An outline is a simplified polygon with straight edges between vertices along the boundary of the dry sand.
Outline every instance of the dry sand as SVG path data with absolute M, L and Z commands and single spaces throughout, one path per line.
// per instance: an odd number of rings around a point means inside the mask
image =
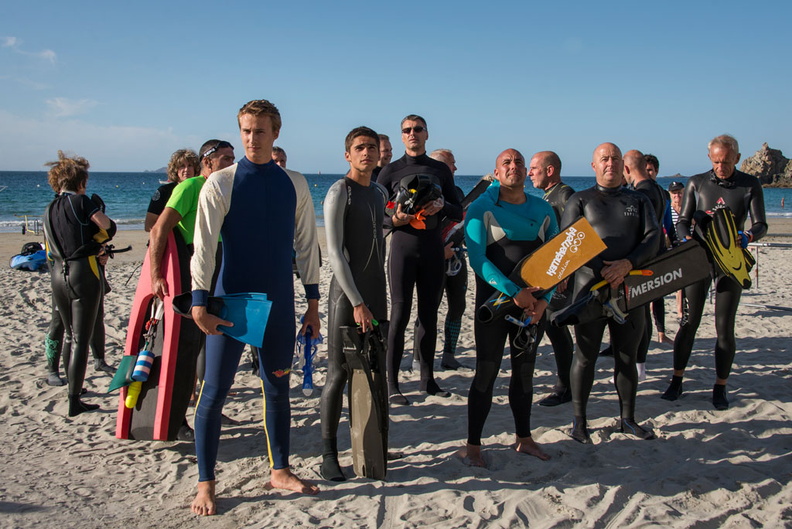
M 110 377 L 87 368 L 88 400 L 102 405 L 101 411 L 67 419 L 66 389 L 46 386 L 43 341 L 50 314 L 49 275 L 2 269 L 3 353 L 0 357 L 0 520 L 2 527 L 64 528 L 319 527 L 698 527 L 792 527 L 792 359 L 790 355 L 791 312 L 752 307 L 747 303 L 792 307 L 792 253 L 787 249 L 761 249 L 759 284 L 745 294 L 737 318 L 738 353 L 729 385 L 731 409 L 718 413 L 711 405 L 714 333 L 712 305 L 708 304 L 686 377 L 686 395 L 674 404 L 660 399 L 671 371 L 671 348 L 653 343 L 648 362 L 648 379 L 639 386 L 637 419 L 653 427 L 659 438 L 648 442 L 627 439 L 617 431 L 618 402 L 611 381 L 612 359 L 601 359 L 589 409 L 594 445 L 580 446 L 567 435 L 571 417 L 571 405 L 533 409 L 534 437 L 553 458 L 546 462 L 511 451 L 513 425 L 507 401 L 508 360 L 504 362 L 483 437 L 490 470 L 467 467 L 452 454 L 466 439 L 466 396 L 473 371 L 437 371 L 442 386 L 455 393 L 448 399 L 418 395 L 417 374 L 403 372 L 403 389 L 414 405 L 391 408 L 390 446 L 406 456 L 390 465 L 387 482 L 354 478 L 340 485 L 322 481 L 317 472 L 321 459 L 319 391 L 309 398 L 302 397 L 297 376 L 292 377 L 292 465 L 299 475 L 317 481 L 322 490 L 315 498 L 264 490 L 268 478 L 258 383 L 243 364 L 224 412 L 240 424 L 224 426 L 218 464 L 219 516 L 201 519 L 188 511 L 198 475 L 191 443 L 126 441 L 114 438 L 117 394 L 106 394 Z M 106 297 L 108 360 L 115 365 L 123 351 L 127 319 L 147 237 L 141 232 L 119 232 L 116 246 L 135 245 L 135 251 L 112 260 L 107 271 L 114 291 Z M 534 382 L 537 401 L 553 385 L 555 365 L 548 342 L 541 344 Z M 474 365 L 472 287 L 458 354 L 465 365 Z M 0 255 L 6 260 L 35 235 L 0 234 Z M 348 423 L 345 414 L 340 429 L 341 463 L 352 476 Z M 788 242 L 792 221 L 772 219 L 769 241 Z M 669 335 L 677 332 L 672 299 L 666 299 Z M 318 363 L 315 385 L 322 389 L 326 361 Z M 324 266 L 321 292 L 328 290 L 330 271 Z

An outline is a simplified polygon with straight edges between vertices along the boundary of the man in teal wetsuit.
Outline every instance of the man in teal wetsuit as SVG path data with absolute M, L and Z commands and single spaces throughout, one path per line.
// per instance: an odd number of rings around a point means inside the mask
M 496 181 L 477 199 L 470 205 L 465 220 L 465 233 L 471 266 L 476 274 L 476 307 L 480 306 L 497 291 L 512 297 L 516 306 L 514 316 L 519 319 L 523 314 L 533 325 L 543 321 L 544 312 L 553 294 L 553 288 L 537 299 L 533 296 L 536 288 L 522 287 L 508 278 L 515 267 L 522 259 L 558 233 L 558 225 L 554 211 L 548 203 L 525 192 L 524 187 L 527 171 L 524 157 L 515 149 L 507 149 L 498 156 L 494 173 Z M 459 452 L 471 465 L 485 467 L 486 463 L 481 454 L 481 437 L 485 421 L 491 407 L 494 386 L 502 360 L 506 338 L 510 339 L 512 372 L 509 388 L 509 403 L 513 413 L 516 431 L 516 450 L 547 461 L 550 457 L 531 439 L 530 418 L 533 390 L 532 381 L 538 343 L 534 342 L 525 347 L 517 346 L 515 338 L 522 328 L 501 318 L 485 324 L 477 318 L 474 324 L 476 347 L 476 371 L 469 394 L 468 405 L 468 437 L 466 447 Z
M 255 100 L 244 105 L 237 114 L 245 156 L 240 162 L 210 175 L 201 191 L 197 215 L 191 272 L 193 283 L 193 305 L 191 312 L 196 323 L 206 334 L 206 370 L 196 411 L 195 432 L 199 475 L 198 492 L 190 508 L 198 515 L 216 514 L 214 469 L 218 451 L 222 408 L 236 372 L 244 344 L 221 333 L 217 325 L 234 325 L 208 313 L 207 306 L 215 263 L 215 252 L 220 234 L 223 241 L 222 263 L 215 291 L 217 295 L 251 292 L 266 293 L 272 304 L 262 346 L 253 348 L 258 356 L 264 396 L 265 433 L 270 466 L 270 487 L 316 495 L 318 487 L 293 475 L 288 462 L 290 429 L 289 378 L 293 356 L 295 316 L 292 271 L 292 251 L 296 250 L 296 260 L 305 289 L 308 307 L 301 332 L 305 333 L 310 328 L 314 337 L 319 335 L 319 257 L 314 210 L 307 182 L 283 171 L 271 158 L 272 147 L 279 134 L 281 121 L 278 109 L 267 100 Z

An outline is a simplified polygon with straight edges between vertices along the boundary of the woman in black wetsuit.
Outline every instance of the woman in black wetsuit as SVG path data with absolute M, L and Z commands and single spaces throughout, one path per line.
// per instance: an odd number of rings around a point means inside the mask
M 116 229 L 114 222 L 103 213 L 100 198 L 99 205 L 85 195 L 89 163 L 82 157 L 68 158 L 59 150 L 59 160 L 46 164 L 51 167 L 48 176 L 50 186 L 59 194 L 47 207 L 44 216 L 45 235 L 52 262 L 51 282 L 53 299 L 63 321 L 67 338 L 65 342 L 71 341 L 71 351 L 68 369 L 69 416 L 75 416 L 83 412 L 97 409 L 98 405 L 84 403 L 80 400 L 86 369 L 89 346 L 104 289 L 104 285 L 97 258 L 103 249 L 102 244 L 110 240 Z
M 166 206 L 172 194 L 175 187 L 181 182 L 187 179 L 201 174 L 201 165 L 197 154 L 192 149 L 181 149 L 174 152 L 171 157 L 167 169 L 168 183 L 161 186 L 155 191 L 151 198 L 147 211 L 144 223 L 144 228 L 147 233 L 151 230 Z

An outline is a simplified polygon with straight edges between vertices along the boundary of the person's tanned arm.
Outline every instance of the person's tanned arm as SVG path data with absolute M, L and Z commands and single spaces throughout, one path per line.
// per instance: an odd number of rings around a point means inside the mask
M 182 216 L 175 210 L 169 207 L 166 207 L 151 230 L 149 248 L 152 293 L 156 296 L 162 299 L 169 294 L 169 289 L 167 283 L 162 275 L 161 267 L 168 236 L 171 232 L 182 219 Z

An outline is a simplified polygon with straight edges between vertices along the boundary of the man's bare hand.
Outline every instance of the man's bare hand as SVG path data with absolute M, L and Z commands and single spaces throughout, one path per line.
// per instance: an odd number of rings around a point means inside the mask
M 191 309 L 191 314 L 197 326 L 207 335 L 217 335 L 222 334 L 222 331 L 218 330 L 216 326 L 220 325 L 230 327 L 234 326 L 232 322 L 224 320 L 218 317 L 208 313 L 206 306 L 193 306 Z
M 300 333 L 304 335 L 306 334 L 308 327 L 310 327 L 312 332 L 311 334 L 311 338 L 319 338 L 321 324 L 318 310 L 319 304 L 317 299 L 308 299 L 308 308 L 304 314 L 303 321 Z
M 625 277 L 632 269 L 632 263 L 627 259 L 622 259 L 615 261 L 602 261 L 606 265 L 602 268 L 601 272 L 603 279 L 607 281 L 614 288 L 619 286 L 623 282 Z

